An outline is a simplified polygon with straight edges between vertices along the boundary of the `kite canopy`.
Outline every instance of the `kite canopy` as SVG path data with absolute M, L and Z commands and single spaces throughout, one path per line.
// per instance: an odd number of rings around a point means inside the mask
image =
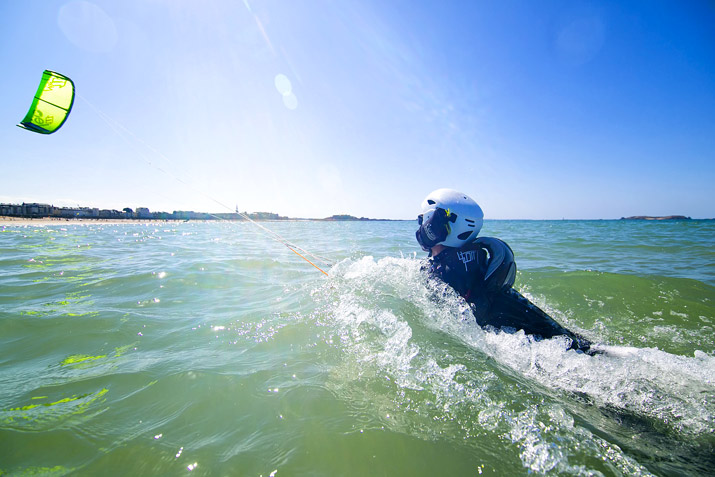
M 71 79 L 61 74 L 47 70 L 45 70 L 29 111 L 18 126 L 37 133 L 50 134 L 58 130 L 64 123 L 71 110 L 74 100 L 74 85 Z

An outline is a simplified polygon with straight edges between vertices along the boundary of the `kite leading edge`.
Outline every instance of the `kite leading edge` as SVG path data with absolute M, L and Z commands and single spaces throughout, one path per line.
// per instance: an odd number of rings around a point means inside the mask
M 51 134 L 58 130 L 65 122 L 71 110 L 74 100 L 74 84 L 70 78 L 58 73 L 49 70 L 45 70 L 29 111 L 18 126 L 31 131 L 42 134 Z

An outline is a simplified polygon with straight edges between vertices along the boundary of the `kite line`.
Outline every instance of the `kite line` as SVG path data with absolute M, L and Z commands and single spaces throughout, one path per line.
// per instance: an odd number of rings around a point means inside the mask
M 163 168 L 157 164 L 141 150 L 129 141 L 127 136 L 131 137 L 136 142 L 140 143 L 151 152 L 176 168 L 175 164 L 165 155 L 140 138 L 130 130 L 101 110 L 80 94 L 75 94 L 86 103 L 120 138 L 140 156 L 142 160 L 152 167 L 169 176 L 194 192 L 206 198 L 229 211 L 236 213 L 245 220 L 251 223 L 276 242 L 281 243 L 305 261 L 327 276 L 329 276 L 327 272 L 313 262 L 319 262 L 327 266 L 332 266 L 333 262 L 319 255 L 313 253 L 292 243 L 274 231 L 254 220 L 246 213 L 235 210 L 212 196 L 198 189 L 169 170 Z M 211 213 L 207 214 L 220 221 L 232 222 L 224 218 Z M 312 257 L 312 261 L 306 257 Z

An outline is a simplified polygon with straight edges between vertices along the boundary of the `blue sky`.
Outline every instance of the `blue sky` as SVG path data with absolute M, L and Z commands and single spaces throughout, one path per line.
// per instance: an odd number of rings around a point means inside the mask
M 0 2 L 0 155 L 0 202 L 34 201 L 105 208 L 148 207 L 152 210 L 226 211 L 221 204 L 247 211 L 269 211 L 296 217 L 323 217 L 339 213 L 382 218 L 415 218 L 421 201 L 433 188 L 452 187 L 471 195 L 484 208 L 486 219 L 618 218 L 622 216 L 683 214 L 698 217 L 715 217 L 715 9 L 712 2 L 440 1 L 201 0 L 44 1 Z M 14 127 L 26 113 L 44 68 L 72 77 L 79 95 L 66 125 L 54 135 L 43 136 Z

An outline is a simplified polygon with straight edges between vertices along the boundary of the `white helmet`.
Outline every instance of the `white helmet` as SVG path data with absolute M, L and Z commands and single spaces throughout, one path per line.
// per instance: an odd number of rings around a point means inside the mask
M 483 223 L 483 211 L 475 201 L 466 195 L 451 189 L 439 189 L 430 193 L 422 202 L 422 213 L 418 218 L 419 228 L 416 233 L 417 240 L 425 251 L 438 244 L 458 248 L 476 239 Z

